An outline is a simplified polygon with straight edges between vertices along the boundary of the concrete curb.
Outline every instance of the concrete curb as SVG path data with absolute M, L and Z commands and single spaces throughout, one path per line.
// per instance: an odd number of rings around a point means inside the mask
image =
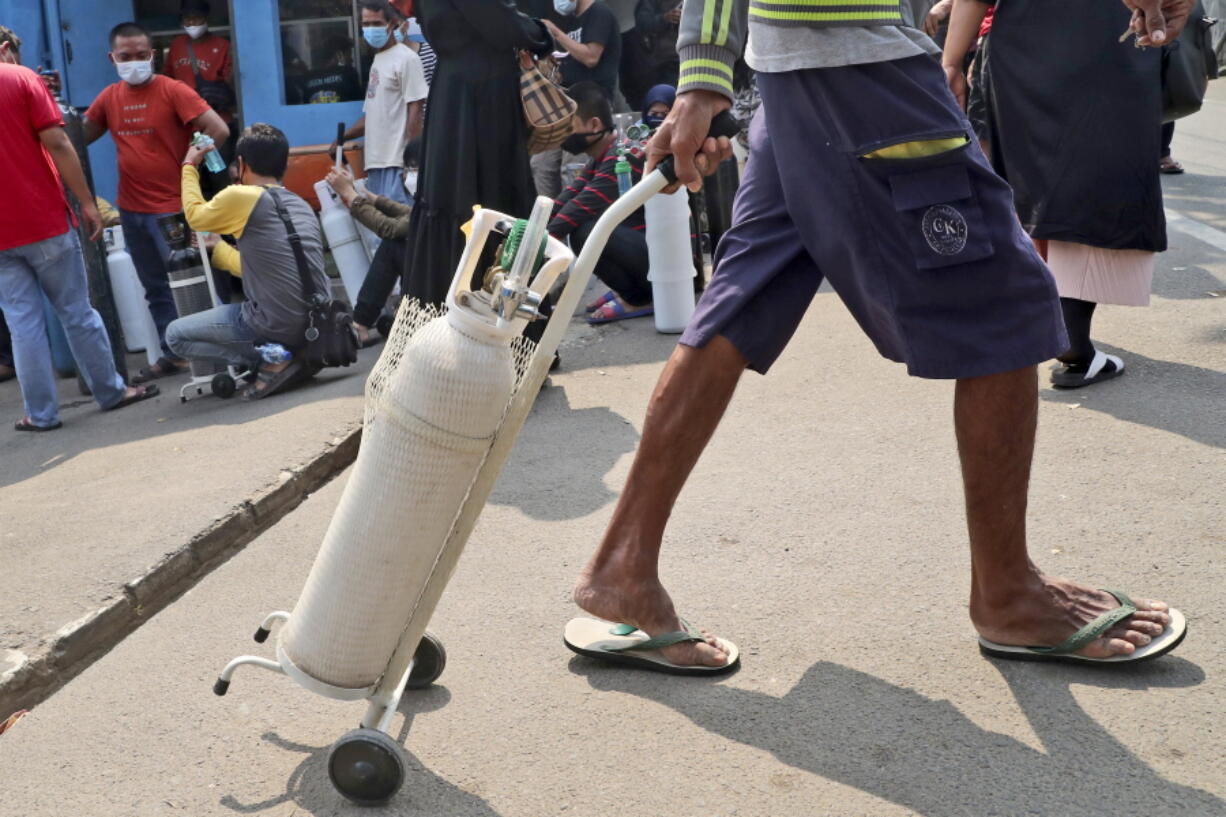
M 264 487 L 124 586 L 118 596 L 102 607 L 62 627 L 33 657 L 8 649 L 0 658 L 0 719 L 15 711 L 31 708 L 44 701 L 160 611 L 241 550 L 351 464 L 356 457 L 361 439 L 361 424 L 334 440 L 316 457 L 304 465 L 283 472 L 275 484 Z

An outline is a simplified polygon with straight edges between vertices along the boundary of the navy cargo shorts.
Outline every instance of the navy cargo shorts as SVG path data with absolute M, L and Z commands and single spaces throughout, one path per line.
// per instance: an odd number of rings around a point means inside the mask
M 717 248 L 715 272 L 680 343 L 699 348 L 721 333 L 747 358 L 751 369 L 765 373 L 790 340 L 823 279 L 829 282 L 884 357 L 907 365 L 910 375 L 932 378 L 968 378 L 1020 369 L 1060 355 L 1068 346 L 1054 280 L 1015 217 L 1011 188 L 991 170 L 945 82 L 940 65 L 926 55 L 891 62 L 757 75 L 763 103 L 750 129 L 750 160 L 734 205 L 733 224 Z M 967 145 L 923 158 L 885 159 L 864 157 L 888 145 L 967 136 Z

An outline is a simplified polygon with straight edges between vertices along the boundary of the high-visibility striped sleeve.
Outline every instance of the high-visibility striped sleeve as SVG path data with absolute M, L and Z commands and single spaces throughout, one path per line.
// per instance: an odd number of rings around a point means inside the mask
M 713 91 L 732 98 L 734 93 L 732 84 L 733 66 L 743 51 L 746 37 L 748 0 L 689 0 L 683 7 L 678 40 L 678 51 L 681 62 L 678 93 L 700 89 Z

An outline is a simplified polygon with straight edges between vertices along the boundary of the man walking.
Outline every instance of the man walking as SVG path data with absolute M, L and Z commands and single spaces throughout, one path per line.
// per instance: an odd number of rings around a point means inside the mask
M 118 200 L 125 241 L 142 282 L 165 355 L 132 379 L 135 383 L 174 374 L 182 367 L 165 344 L 165 328 L 178 316 L 167 278 L 166 262 L 171 252 L 158 226 L 159 217 L 180 212 L 179 164 L 195 131 L 206 133 L 218 145 L 224 144 L 230 132 L 225 122 L 196 92 L 181 82 L 153 73 L 153 43 L 147 31 L 134 23 L 122 23 L 110 31 L 110 58 L 121 80 L 105 88 L 85 113 L 84 129 L 87 142 L 92 143 L 109 130 L 117 147 L 119 171 Z
M 63 191 L 62 177 L 78 200 L 91 238 L 97 240 L 102 228 L 101 219 L 58 107 L 37 74 L 19 64 L 20 39 L 10 30 L 0 25 L 0 111 L 0 176 L 6 183 L 6 193 L 0 197 L 0 306 L 10 328 L 14 366 L 22 391 L 26 415 L 14 425 L 18 431 L 44 432 L 62 427 L 43 309 L 44 292 L 63 325 L 73 356 L 96 402 L 107 411 L 157 395 L 157 386 L 127 387 L 115 368 L 111 345 L 100 316 L 89 303 L 86 271 L 74 220 Z
M 345 140 L 364 136 L 363 163 L 368 191 L 408 205 L 413 203 L 404 186 L 404 150 L 408 143 L 420 137 L 423 125 L 423 107 L 428 91 L 420 58 L 411 48 L 396 41 L 393 32 L 400 20 L 385 0 L 365 0 L 361 5 L 363 39 L 376 53 L 371 65 L 362 117 L 344 133 Z
M 1036 364 L 1062 353 L 1067 345 L 1054 283 L 1014 216 L 1011 189 L 990 171 L 935 59 L 938 50 L 921 32 L 903 26 L 899 0 L 842 0 L 838 6 L 746 0 L 692 0 L 684 5 L 679 42 L 680 86 L 675 106 L 649 146 L 648 170 L 668 154 L 675 154 L 680 181 L 691 185 L 729 153 L 728 142 L 706 138 L 711 120 L 731 104 L 733 65 L 748 37 L 747 60 L 757 74 L 763 104 L 751 127 L 751 158 L 736 201 L 733 226 L 720 243 L 715 274 L 655 390 L 634 464 L 604 539 L 577 581 L 575 602 L 598 619 L 579 618 L 567 625 L 566 643 L 579 654 L 684 674 L 726 671 L 738 661 L 735 645 L 684 624 L 659 580 L 657 563 L 666 520 L 690 472 L 718 424 L 744 368 L 765 372 L 784 348 L 825 277 L 884 356 L 906 364 L 912 376 L 956 379 L 954 415 L 971 546 L 970 614 L 984 653 L 996 657 L 1121 663 L 1155 657 L 1175 648 L 1185 633 L 1184 617 L 1162 602 L 1129 598 L 1042 573 L 1028 558 L 1024 518 L 1037 415 Z M 1183 0 L 1127 0 L 1141 44 L 1157 44 L 1178 34 L 1188 12 Z

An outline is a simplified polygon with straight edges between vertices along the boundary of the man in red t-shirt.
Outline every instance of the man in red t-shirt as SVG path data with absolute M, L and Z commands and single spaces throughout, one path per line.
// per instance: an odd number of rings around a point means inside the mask
M 119 172 L 118 204 L 127 248 L 133 259 L 163 345 L 163 356 L 132 379 L 135 383 L 176 373 L 185 365 L 165 345 L 165 328 L 178 317 L 170 289 L 165 263 L 170 251 L 157 223 L 160 217 L 181 212 L 180 162 L 195 131 L 204 132 L 220 146 L 229 136 L 229 128 L 197 93 L 183 83 L 154 73 L 151 35 L 135 23 L 121 23 L 110 32 L 110 59 L 122 80 L 105 88 L 85 113 L 84 128 L 87 141 L 92 143 L 109 130 L 117 147 Z
M 0 198 L 0 302 L 11 331 L 14 361 L 23 396 L 25 415 L 14 427 L 20 431 L 47 431 L 60 427 L 57 393 L 43 309 L 44 293 L 60 320 L 79 370 L 102 409 L 114 409 L 158 394 L 157 386 L 127 388 L 115 367 L 111 344 L 101 319 L 89 302 L 86 272 L 75 224 L 64 193 L 61 177 L 75 196 L 92 239 L 98 239 L 103 225 L 58 107 L 38 75 L 19 64 L 20 39 L 10 30 L 0 25 L 0 147 L 0 178 L 5 179 L 5 192 Z
M 230 41 L 208 31 L 209 3 L 205 0 L 184 0 L 181 4 L 181 22 L 185 33 L 174 38 L 169 47 L 163 70 L 166 75 L 185 83 L 203 97 L 228 125 L 234 118 L 233 69 Z M 197 82 L 197 78 L 203 80 L 204 88 Z

